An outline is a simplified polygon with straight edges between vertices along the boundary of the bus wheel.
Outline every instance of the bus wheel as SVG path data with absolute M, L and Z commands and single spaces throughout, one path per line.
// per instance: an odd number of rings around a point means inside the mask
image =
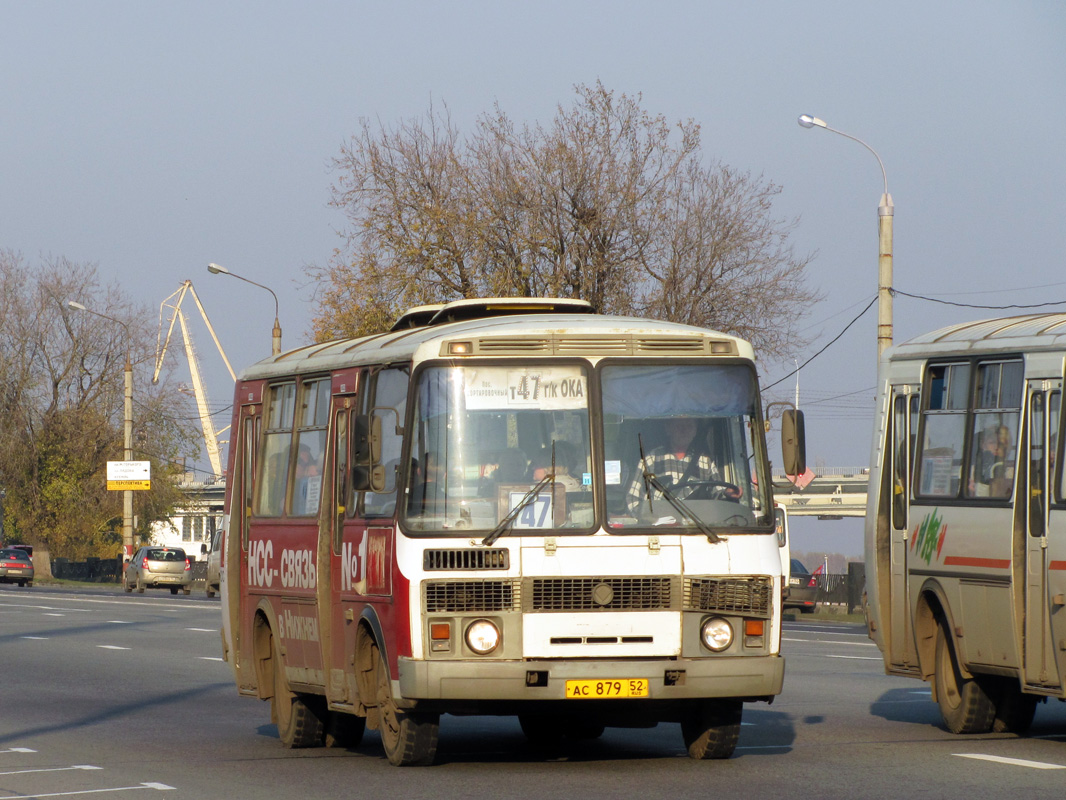
M 697 708 L 684 717 L 681 724 L 683 737 L 689 756 L 695 759 L 727 759 L 733 754 L 739 737 L 743 708 L 743 702 L 739 700 L 708 700 L 697 703 Z
M 938 626 L 936 643 L 935 670 L 936 697 L 945 725 L 950 732 L 960 734 L 986 733 L 992 728 L 996 710 L 991 699 L 976 679 L 961 677 L 953 650 L 943 626 Z
M 365 717 L 339 712 L 331 711 L 328 716 L 326 726 L 324 743 L 327 748 L 357 748 L 362 741 L 366 725 Z
M 380 734 L 385 753 L 390 763 L 396 766 L 426 766 L 432 763 L 436 754 L 439 726 L 439 715 L 407 712 L 398 708 L 393 700 L 390 673 L 383 654 L 379 650 L 377 664 L 377 698 L 380 715 Z
M 1023 693 L 1018 685 L 1010 679 L 1000 679 L 998 690 L 993 693 L 995 700 L 995 716 L 992 728 L 994 732 L 1001 733 L 1008 732 L 1021 735 L 1026 732 L 1032 723 L 1039 698 L 1034 695 Z
M 323 742 L 323 727 L 321 716 L 312 707 L 313 700 L 292 692 L 289 688 L 280 654 L 280 649 L 275 643 L 273 650 L 273 665 L 274 691 L 271 699 L 273 720 L 277 725 L 280 741 L 291 749 L 320 746 Z

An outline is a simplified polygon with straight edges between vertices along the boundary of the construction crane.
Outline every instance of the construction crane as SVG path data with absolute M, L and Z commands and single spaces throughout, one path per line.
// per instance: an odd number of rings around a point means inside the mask
M 192 387 L 202 425 L 206 451 L 215 479 L 222 477 L 223 471 L 218 435 L 211 417 L 206 391 L 201 377 L 199 363 L 185 316 L 181 310 L 181 305 L 187 294 L 191 294 L 222 358 L 234 382 L 235 374 L 205 310 L 194 289 L 191 280 L 185 280 L 182 286 L 161 303 L 159 330 L 157 336 L 156 360 L 152 383 L 157 384 L 166 353 L 176 322 L 180 324 L 190 371 Z M 171 309 L 165 340 L 162 335 L 164 315 L 164 309 Z

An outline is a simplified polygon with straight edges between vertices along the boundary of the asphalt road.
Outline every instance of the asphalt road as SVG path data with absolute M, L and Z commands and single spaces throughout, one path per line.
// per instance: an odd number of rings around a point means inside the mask
M 1066 704 L 1041 704 L 1029 735 L 952 736 L 943 730 L 925 683 L 885 677 L 878 653 L 859 624 L 786 623 L 784 647 L 788 658 L 785 691 L 772 705 L 748 704 L 737 754 L 726 762 L 694 762 L 686 757 L 677 724 L 642 730 L 609 729 L 599 740 L 567 742 L 560 750 L 531 749 L 513 718 L 443 717 L 437 766 L 399 769 L 385 762 L 375 732 L 355 750 L 287 750 L 279 744 L 267 704 L 237 695 L 229 666 L 220 660 L 219 601 L 150 592 L 143 596 L 1 586 L 0 599 L 0 797 L 134 797 L 166 791 L 174 798 L 261 800 L 277 798 L 513 798 L 722 797 L 883 798 L 1061 797 L 1066 783 Z

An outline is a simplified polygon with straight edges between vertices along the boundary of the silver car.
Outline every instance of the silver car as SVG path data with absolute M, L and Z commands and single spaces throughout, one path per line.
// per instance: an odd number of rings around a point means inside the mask
M 13 547 L 11 548 L 0 549 L 0 583 L 17 583 L 20 587 L 33 586 L 34 568 L 30 555 L 23 549 Z
M 191 594 L 192 574 L 190 561 L 183 549 L 158 546 L 147 546 L 139 549 L 127 565 L 123 575 L 123 587 L 126 592 L 131 592 L 135 589 L 141 594 L 149 587 L 168 587 L 173 595 L 181 589 L 185 595 Z
M 221 550 L 225 531 L 224 527 L 219 527 L 212 536 L 210 550 L 207 558 L 206 581 L 206 593 L 208 598 L 214 597 L 220 590 L 220 568 Z

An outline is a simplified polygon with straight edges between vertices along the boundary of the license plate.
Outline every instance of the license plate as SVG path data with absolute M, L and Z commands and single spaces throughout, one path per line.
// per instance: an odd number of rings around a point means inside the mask
M 566 698 L 571 699 L 603 699 L 627 697 L 647 697 L 649 692 L 647 679 L 613 679 L 611 680 L 567 680 L 566 685 Z
M 25 570 L 21 568 L 8 568 L 7 575 L 23 575 L 25 572 Z

